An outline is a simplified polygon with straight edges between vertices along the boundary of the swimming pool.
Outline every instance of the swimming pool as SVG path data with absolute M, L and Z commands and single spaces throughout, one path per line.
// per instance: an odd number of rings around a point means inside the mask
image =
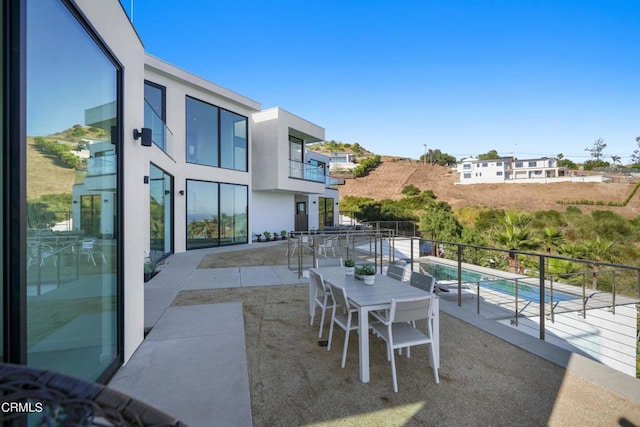
M 470 270 L 463 269 L 461 273 L 462 283 L 479 283 L 481 287 L 507 295 L 511 296 L 515 296 L 515 281 L 485 274 Z M 436 278 L 437 281 L 444 280 L 458 280 L 458 271 L 457 267 L 431 262 L 420 262 L 423 269 Z M 540 294 L 538 286 L 533 286 L 520 282 L 518 284 L 518 298 L 536 303 L 540 303 Z M 580 297 L 557 291 L 553 291 L 553 303 L 572 300 Z M 550 303 L 550 296 L 548 290 L 545 294 L 545 303 Z

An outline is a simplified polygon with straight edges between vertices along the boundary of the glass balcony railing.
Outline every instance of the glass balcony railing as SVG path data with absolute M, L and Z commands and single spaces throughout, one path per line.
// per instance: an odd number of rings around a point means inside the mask
M 144 125 L 152 130 L 152 142 L 161 149 L 166 152 L 168 151 L 173 134 L 172 133 L 161 118 L 145 99 L 144 108 Z
M 343 185 L 345 184 L 345 180 L 341 178 L 336 178 L 328 176 L 326 177 L 325 186 L 326 188 L 337 189 L 338 185 Z
M 322 166 L 318 166 L 296 161 L 290 160 L 290 167 L 289 176 L 292 178 L 302 179 L 321 183 L 325 183 L 326 176 L 324 172 L 324 168 Z
M 90 176 L 112 174 L 116 174 L 116 155 L 114 154 L 98 157 L 92 157 L 87 160 L 87 175 Z

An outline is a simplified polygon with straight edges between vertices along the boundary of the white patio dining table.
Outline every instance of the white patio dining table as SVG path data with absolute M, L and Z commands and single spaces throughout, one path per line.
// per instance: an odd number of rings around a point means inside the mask
M 425 296 L 425 291 L 380 274 L 376 274 L 375 284 L 370 286 L 352 276 L 346 276 L 344 267 L 320 267 L 313 270 L 321 274 L 325 281 L 346 289 L 348 298 L 353 305 L 358 308 L 359 320 L 359 367 L 360 379 L 364 384 L 370 381 L 369 356 L 369 311 L 388 309 L 392 306 L 390 300 Z M 433 342 L 435 357 L 435 364 L 439 369 L 439 298 L 434 295 L 432 320 L 433 330 Z M 309 280 L 309 314 L 313 314 L 315 309 L 314 298 L 316 290 L 314 282 Z

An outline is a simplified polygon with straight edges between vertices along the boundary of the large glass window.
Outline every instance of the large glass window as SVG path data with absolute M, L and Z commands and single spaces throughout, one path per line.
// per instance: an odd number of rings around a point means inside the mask
M 4 55 L 0 55 L 0 145 L 0 188 L 4 188 L 4 149 L 5 151 L 4 138 L 5 127 L 4 120 L 4 107 L 5 103 L 4 88 L 5 84 L 4 67 Z M 0 288 L 0 362 L 4 360 L 4 314 L 3 310 L 4 306 L 3 298 L 4 290 Z M 3 48 L 3 52 L 7 52 L 4 36 L 4 3 L 0 8 L 0 44 Z M 4 255 L 3 251 L 4 245 L 4 235 L 3 238 L 3 244 L 0 244 L 0 277 L 4 277 Z M 4 194 L 0 199 L 0 227 L 4 227 Z M 7 286 L 4 280 L 1 286 Z M 1 231 L 0 236 L 5 232 Z
M 226 184 L 220 184 L 220 217 L 221 221 L 220 234 L 220 241 L 221 245 L 235 243 L 247 243 L 247 209 L 248 211 L 247 201 L 248 195 L 246 186 Z
M 187 180 L 187 249 L 194 249 L 236 243 L 247 243 L 247 223 L 248 192 L 247 186 L 191 180 Z
M 247 118 L 225 110 L 220 110 L 220 129 L 221 167 L 226 168 L 244 171 L 248 170 L 247 167 Z
M 173 177 L 151 163 L 150 171 L 150 258 L 154 260 L 159 259 L 173 252 L 172 245 L 172 219 Z
M 120 219 L 117 157 L 119 150 L 118 138 L 120 126 L 118 75 L 120 70 L 63 3 L 58 0 L 27 1 L 27 91 L 26 150 L 27 244 L 24 255 L 27 260 L 27 365 L 53 370 L 92 380 L 97 380 L 118 357 L 118 283 L 119 261 L 117 255 L 121 239 L 118 233 Z
M 247 118 L 187 96 L 186 103 L 187 128 L 186 145 L 186 154 L 187 162 L 210 166 L 247 171 L 248 146 L 247 139 Z
M 165 129 L 166 117 L 166 91 L 164 87 L 145 80 L 144 91 L 145 104 L 144 109 L 144 127 L 152 129 L 152 139 L 153 143 L 166 152 L 166 133 Z
M 211 105 L 195 99 L 188 97 L 186 99 L 186 146 L 187 152 L 186 154 L 187 162 L 211 166 L 218 166 L 218 108 Z

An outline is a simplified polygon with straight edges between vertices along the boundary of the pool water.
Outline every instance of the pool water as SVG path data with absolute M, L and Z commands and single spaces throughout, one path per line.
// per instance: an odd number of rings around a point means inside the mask
M 512 280 L 491 276 L 474 271 L 463 269 L 461 273 L 462 283 L 479 283 L 480 287 L 488 289 L 511 296 L 515 296 L 515 282 Z M 443 280 L 458 280 L 458 269 L 455 267 L 429 262 L 431 263 L 421 263 L 421 266 L 438 281 Z M 540 303 L 540 296 L 539 287 L 518 283 L 518 298 L 536 303 Z M 572 300 L 578 298 L 577 296 L 556 291 L 553 292 L 553 303 Z M 550 303 L 550 297 L 548 289 L 545 293 L 545 303 Z

